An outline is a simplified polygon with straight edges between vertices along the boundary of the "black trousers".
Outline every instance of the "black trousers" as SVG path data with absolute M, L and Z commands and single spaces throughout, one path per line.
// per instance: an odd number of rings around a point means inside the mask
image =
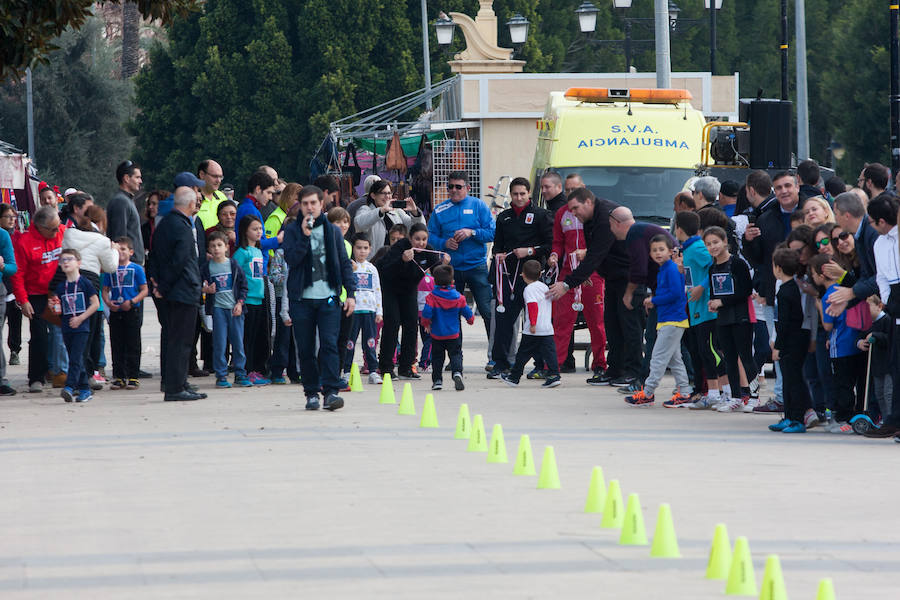
M 803 366 L 807 358 L 809 342 L 809 331 L 801 330 L 790 336 L 786 346 L 779 356 L 779 365 L 782 375 L 784 410 L 785 419 L 802 422 L 806 411 L 811 408 L 811 397 L 803 373 Z
M 831 359 L 833 378 L 833 398 L 835 409 L 834 419 L 842 423 L 848 421 L 857 411 L 861 411 L 865 391 L 864 387 L 865 382 L 866 359 L 864 354 L 860 353 L 849 356 Z
M 21 340 L 22 314 L 15 300 L 11 300 L 6 303 L 6 316 L 9 328 L 7 342 L 9 351 L 19 353 L 21 350 Z
M 163 300 L 159 303 L 165 306 L 159 318 L 164 319 L 163 327 L 164 339 L 161 343 L 162 352 L 164 357 L 163 367 L 164 387 L 166 394 L 177 394 L 184 390 L 186 384 L 193 338 L 199 312 L 198 306 Z
M 192 347 L 190 359 L 190 370 L 199 370 L 199 364 L 196 350 L 198 341 L 200 342 L 200 358 L 203 362 L 203 367 L 212 372 L 212 334 L 204 330 L 201 326 L 200 319 L 198 318 L 192 342 Z
M 642 342 L 645 324 L 643 303 L 644 295 L 643 290 L 635 291 L 632 302 L 632 309 L 628 310 L 622 302 L 627 286 L 627 280 L 613 280 L 607 279 L 605 288 L 604 313 L 604 322 L 609 350 L 608 357 L 608 370 L 613 376 L 638 377 L 641 371 L 642 353 Z
M 495 369 L 502 371 L 509 370 L 509 354 L 516 322 L 524 308 L 524 301 L 523 297 L 525 284 L 522 278 L 518 278 L 511 291 L 508 281 L 504 279 L 502 283 L 503 287 L 503 302 L 504 312 L 495 309 L 493 317 L 495 319 L 494 338 L 490 357 L 495 361 Z M 500 298 L 495 289 L 494 293 L 496 298 Z
M 137 379 L 140 366 L 141 342 L 141 333 L 142 311 L 135 307 L 128 311 L 122 311 L 110 312 L 109 323 L 109 332 L 113 369 L 113 377 L 117 379 Z
M 48 299 L 47 295 L 34 295 L 27 298 L 34 311 L 34 315 L 30 321 L 30 339 L 28 353 L 28 383 L 30 384 L 36 381 L 43 382 L 48 369 L 47 353 L 49 341 L 49 324 L 40 317 L 46 307 Z
M 348 317 L 342 309 L 338 340 L 338 348 L 339 364 L 343 366 L 343 365 L 347 364 L 348 342 L 353 324 L 353 317 L 352 315 Z
M 246 369 L 248 373 L 255 372 L 262 374 L 266 372 L 266 366 L 270 355 L 269 340 L 269 314 L 268 307 L 264 304 L 256 305 L 244 304 L 244 348 L 246 359 Z
M 398 370 L 402 373 L 410 371 L 415 360 L 415 349 L 418 330 L 418 310 L 416 290 L 398 291 L 383 288 L 383 325 L 381 336 L 379 355 L 379 368 L 382 373 L 393 372 L 393 356 L 401 326 L 403 330 L 400 342 L 400 354 L 398 360 Z
M 545 376 L 559 375 L 559 368 L 555 344 L 553 335 L 542 336 L 523 334 L 516 356 L 515 362 L 510 371 L 510 378 L 516 380 L 520 379 L 528 361 L 533 358 L 536 364 L 543 364 L 545 368 Z
M 457 337 L 452 339 L 436 339 L 432 338 L 432 381 L 437 382 L 442 381 L 445 354 L 449 356 L 451 373 L 461 372 L 463 364 L 462 347 L 461 338 Z
M 752 341 L 753 331 L 751 322 L 727 325 L 717 324 L 719 341 L 726 365 L 726 370 L 731 389 L 732 397 L 739 398 L 741 390 L 738 363 L 740 359 L 749 380 L 758 372 L 753 357 Z

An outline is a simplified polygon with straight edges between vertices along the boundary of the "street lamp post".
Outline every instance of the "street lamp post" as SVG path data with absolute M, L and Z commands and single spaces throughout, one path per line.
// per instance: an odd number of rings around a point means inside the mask
M 891 150 L 892 172 L 895 177 L 900 170 L 900 38 L 898 38 L 898 26 L 900 26 L 900 12 L 896 0 L 891 0 L 890 8 L 891 46 L 890 45 L 891 63 L 890 103 L 891 117 Z
M 431 71 L 430 58 L 429 37 L 427 17 L 427 0 L 421 0 L 421 16 L 422 32 L 423 54 L 424 75 L 425 79 L 426 101 L 426 110 L 431 111 L 433 107 L 430 94 L 431 90 Z
M 705 6 L 709 11 L 710 45 L 710 69 L 711 75 L 715 75 L 716 69 L 717 36 L 716 27 L 716 13 L 722 6 L 722 0 L 705 0 Z

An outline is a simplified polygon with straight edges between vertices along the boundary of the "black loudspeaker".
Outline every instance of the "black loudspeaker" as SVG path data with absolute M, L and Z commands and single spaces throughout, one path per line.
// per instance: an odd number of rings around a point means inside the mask
M 792 137 L 792 103 L 787 101 L 768 99 L 750 101 L 748 123 L 750 127 L 750 168 L 777 170 L 787 169 L 791 168 Z

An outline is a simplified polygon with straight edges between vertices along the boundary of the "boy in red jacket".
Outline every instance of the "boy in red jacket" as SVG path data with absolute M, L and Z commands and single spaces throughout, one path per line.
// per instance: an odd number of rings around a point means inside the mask
M 441 390 L 445 351 L 449 356 L 452 375 L 456 390 L 461 392 L 464 388 L 462 377 L 462 350 L 461 346 L 459 316 L 464 317 L 471 326 L 474 322 L 474 315 L 463 297 L 453 285 L 454 274 L 453 267 L 449 265 L 440 265 L 433 268 L 433 275 L 435 288 L 426 298 L 422 313 L 421 324 L 432 337 L 432 390 Z
M 17 271 L 11 278 L 12 290 L 24 316 L 30 320 L 30 328 L 31 340 L 29 344 L 28 371 L 29 392 L 42 392 L 44 379 L 48 369 L 47 352 L 49 337 L 48 323 L 40 317 L 47 305 L 49 285 L 56 271 L 63 238 L 64 230 L 61 226 L 58 214 L 54 208 L 45 205 L 36 211 L 30 228 L 15 238 L 14 247 Z

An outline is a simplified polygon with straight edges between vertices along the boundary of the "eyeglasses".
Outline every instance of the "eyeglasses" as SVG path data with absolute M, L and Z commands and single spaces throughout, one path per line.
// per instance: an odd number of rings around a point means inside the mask
M 386 195 L 390 196 L 392 193 L 393 192 L 389 189 L 387 189 L 377 193 L 381 195 Z
M 816 242 L 816 245 L 817 249 L 826 246 L 828 246 L 831 242 L 830 238 L 826 237 L 825 237 L 820 240 Z
M 64 263 L 68 263 L 76 260 L 74 256 L 64 256 L 60 257 L 59 262 Z
M 447 185 L 447 189 L 450 190 L 462 190 L 465 188 L 465 184 L 454 184 L 448 183 Z

